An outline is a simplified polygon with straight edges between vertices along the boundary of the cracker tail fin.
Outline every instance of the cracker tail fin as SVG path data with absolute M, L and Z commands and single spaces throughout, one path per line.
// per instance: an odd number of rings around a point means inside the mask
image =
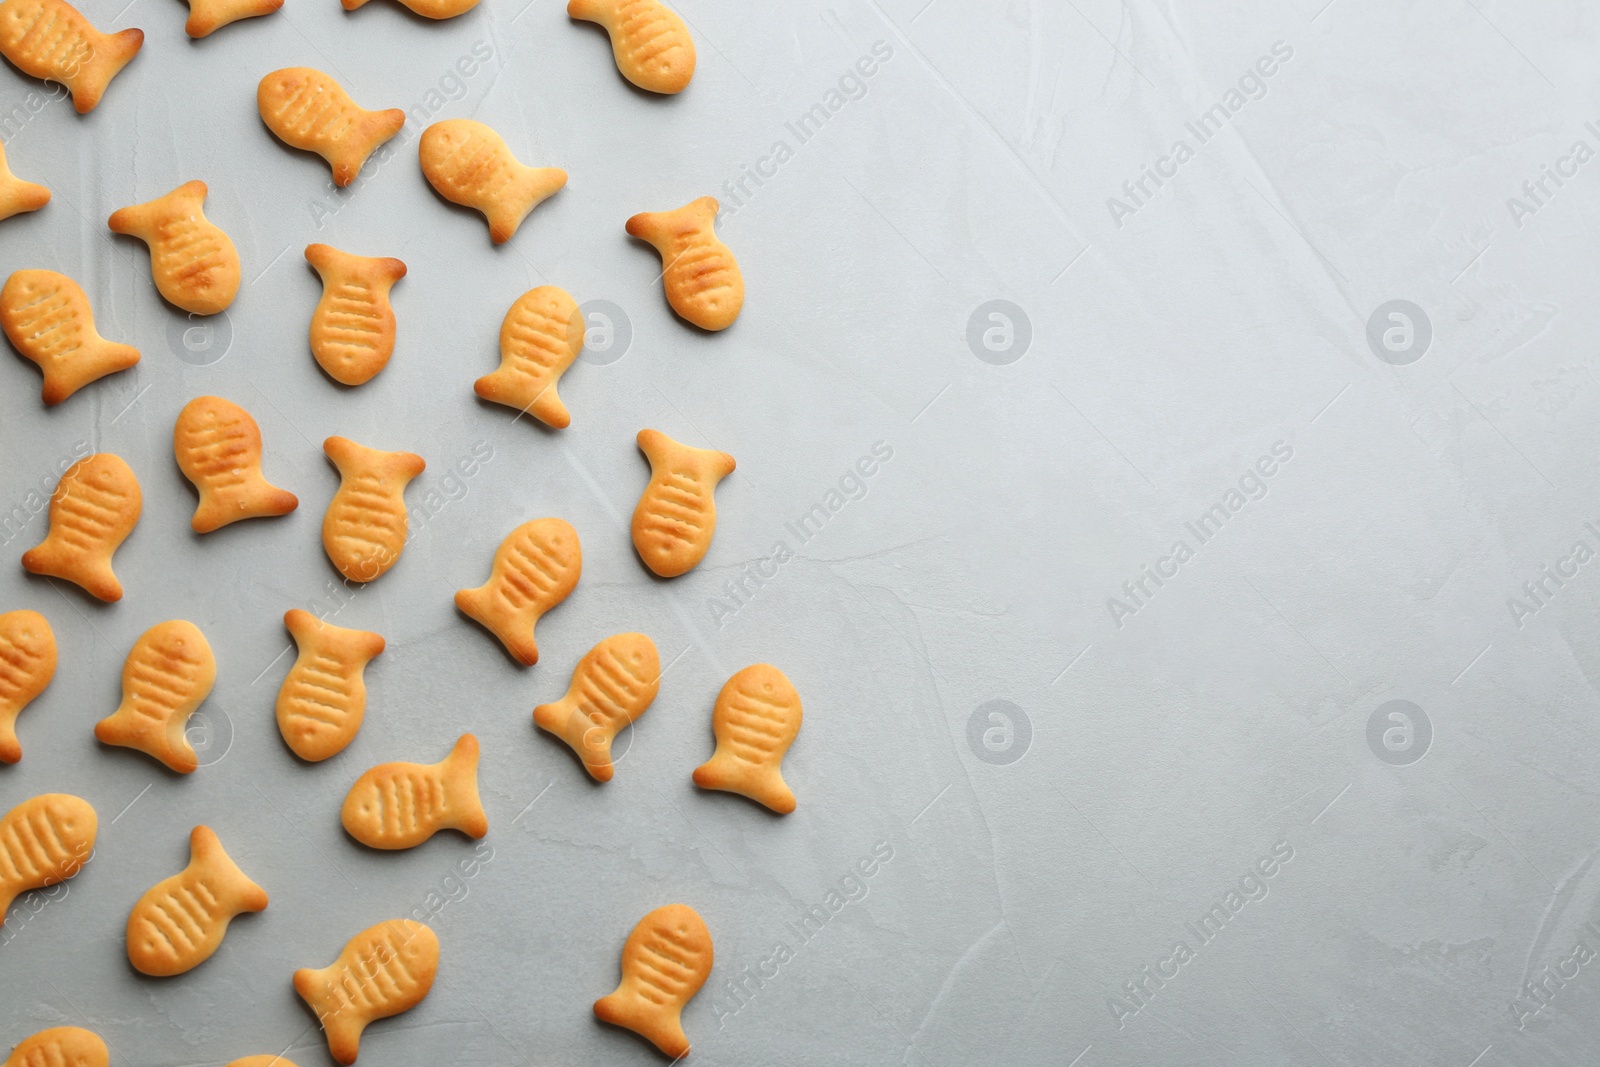
M 42 391 L 43 402 L 52 406 L 65 400 L 80 389 L 102 377 L 128 369 L 140 361 L 140 351 L 132 346 L 110 341 L 103 341 L 92 349 L 92 359 L 86 360 L 77 373 L 58 371 L 54 373 L 46 371 Z
M 333 183 L 340 188 L 350 185 L 357 177 L 371 154 L 397 134 L 406 122 L 406 113 L 399 109 L 388 109 L 381 111 L 364 113 L 359 120 L 359 132 L 348 140 L 349 148 L 331 161 Z
M 8 186 L 15 201 L 15 208 L 7 214 L 0 214 L 0 218 L 7 218 L 14 214 L 20 214 L 38 210 L 47 204 L 52 197 L 48 187 L 9 175 L 9 181 L 5 180 L 8 174 L 4 169 L 4 162 L 0 159 L 0 187 Z
M 341 1011 L 326 980 L 326 972 L 304 968 L 294 972 L 293 983 L 296 991 L 313 1011 L 322 1027 L 332 1056 L 339 1063 L 348 1066 L 356 1061 L 360 1038 L 365 1022 L 346 1009 Z
M 217 835 L 208 826 L 195 826 L 190 838 L 191 864 L 211 874 L 215 884 L 225 885 L 235 910 L 243 912 L 260 912 L 268 906 L 268 897 L 265 890 L 248 877 L 227 853 Z
M 97 106 L 110 82 L 134 57 L 141 49 L 144 39 L 143 30 L 131 28 L 114 34 L 102 35 L 91 48 L 89 54 L 66 76 L 72 79 L 72 92 L 75 110 L 80 114 L 88 113 Z
M 614 775 L 614 764 L 611 757 L 611 738 L 576 707 L 564 698 L 554 703 L 537 706 L 534 711 L 534 721 L 537 726 L 563 741 L 577 754 L 587 773 L 596 781 L 609 782 Z
M 720 209 L 719 201 L 715 198 L 710 196 L 705 196 L 697 199 L 683 209 L 686 215 L 693 219 L 708 233 L 714 233 L 716 217 Z
M 480 755 L 480 745 L 475 735 L 468 733 L 462 735 L 443 763 L 447 787 L 452 789 L 451 804 L 452 816 L 451 825 L 475 839 L 484 837 L 488 831 L 488 819 L 482 805 L 478 787 L 477 772 Z
M 493 243 L 500 244 L 511 238 L 529 213 L 539 204 L 566 185 L 567 173 L 559 168 L 531 168 L 524 168 L 511 188 L 500 200 L 484 209 Z
M 656 430 L 647 428 L 639 431 L 636 437 L 637 446 L 650 462 L 653 468 L 661 465 L 671 450 L 675 446 L 675 442 L 665 434 Z
M 661 251 L 661 243 L 668 228 L 668 217 L 671 213 L 655 212 L 643 212 L 630 217 L 626 222 L 625 229 L 629 235 L 647 242 Z
M 0 762 L 13 765 L 21 759 L 22 751 L 15 729 L 15 723 L 18 709 L 7 709 L 0 713 Z
M 570 425 L 570 414 L 558 395 L 556 382 L 552 382 L 549 386 L 539 394 L 529 406 L 528 411 L 542 422 L 556 429 L 564 429 Z
M 680 1060 L 690 1052 L 690 1044 L 681 1024 L 681 1006 L 674 1009 L 663 1006 L 663 1010 L 641 1011 L 635 1003 L 639 998 L 624 991 L 626 987 L 626 981 L 624 987 L 596 1001 L 593 1009 L 596 1016 L 604 1022 L 629 1029 L 647 1039 L 666 1055 Z

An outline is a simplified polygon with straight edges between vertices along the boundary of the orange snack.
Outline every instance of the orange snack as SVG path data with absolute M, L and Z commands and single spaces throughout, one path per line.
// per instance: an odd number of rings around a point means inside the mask
M 145 893 L 131 910 L 126 927 L 126 949 L 131 964 L 143 974 L 162 977 L 185 973 L 207 960 L 220 946 L 232 919 L 240 913 L 261 911 L 269 905 L 266 892 L 246 876 L 228 856 L 214 830 L 196 825 L 190 836 L 191 861 L 183 871 L 160 882 Z
M 519 162 L 499 134 L 485 124 L 467 119 L 451 119 L 431 124 L 419 138 L 419 159 L 424 175 L 438 193 L 451 202 L 479 211 L 488 221 L 492 243 L 499 244 L 509 240 L 532 209 L 566 185 L 567 173 L 559 168 L 532 168 Z
M 719 331 L 733 324 L 744 302 L 744 283 L 741 270 L 730 250 L 715 235 L 715 219 L 720 206 L 716 198 L 703 197 L 673 211 L 636 214 L 626 222 L 626 232 L 651 244 L 659 252 L 663 265 L 662 282 L 669 305 L 681 318 L 706 331 Z
M 633 514 L 631 526 L 632 540 L 642 560 L 659 577 L 676 577 L 695 567 L 708 551 L 716 526 L 715 488 L 721 480 L 735 469 L 735 459 L 726 453 L 683 445 L 657 430 L 644 429 L 637 436 L 637 445 L 650 461 L 652 476 Z
M 199 503 L 190 523 L 195 532 L 206 533 L 242 519 L 283 516 L 297 508 L 297 496 L 268 483 L 261 472 L 262 439 L 257 423 L 242 407 L 220 397 L 202 396 L 190 401 L 179 414 L 174 428 L 174 451 L 180 470 L 199 492 Z
M 696 64 L 695 48 L 687 26 L 678 14 L 658 0 L 570 0 L 567 9 L 569 17 L 596 23 L 605 28 L 611 39 L 616 65 L 625 78 L 639 88 L 662 94 L 675 94 L 686 88 L 692 79 Z
M 541 286 L 527 292 L 516 300 L 506 314 L 500 332 L 500 368 L 476 381 L 474 388 L 480 398 L 528 412 L 552 428 L 566 428 L 570 423 L 570 415 L 557 394 L 557 382 L 581 352 L 585 330 L 575 300 L 564 290 L 554 286 Z
M 186 721 L 208 696 L 216 679 L 216 660 L 201 630 L 185 620 L 170 620 L 151 627 L 134 643 L 122 671 L 122 702 L 113 714 L 97 723 L 94 736 L 104 744 L 141 750 L 180 774 L 192 773 L 198 766 L 198 758 L 185 736 Z
M 623 633 L 603 639 L 582 657 L 574 669 L 567 693 L 557 702 L 536 707 L 532 716 L 536 725 L 560 738 L 577 753 L 587 772 L 597 781 L 609 781 L 615 772 L 610 749 L 615 736 L 644 713 L 658 694 L 661 670 L 656 645 L 643 633 Z
M 214 315 L 226 309 L 233 301 L 241 283 L 241 265 L 235 246 L 226 233 L 206 218 L 202 208 L 208 192 L 205 182 L 192 181 L 155 200 L 118 210 L 109 217 L 109 227 L 116 233 L 134 236 L 149 246 L 153 281 L 163 298 L 175 306 L 197 315 Z
M 400 131 L 406 120 L 405 112 L 396 108 L 373 112 L 359 108 L 333 77 L 310 67 L 278 69 L 264 76 L 258 84 L 257 103 L 262 120 L 279 139 L 294 148 L 319 154 L 331 165 L 333 184 L 342 188 L 354 181 L 370 154 Z
M 58 657 L 57 645 L 51 626 L 43 615 L 30 610 L 18 610 L 0 614 L 0 762 L 17 763 L 23 754 L 15 730 L 15 722 L 21 711 L 47 688 L 55 675 Z
M 681 1026 L 681 1010 L 701 988 L 713 969 L 714 952 L 710 933 L 700 915 L 687 905 L 671 904 L 653 910 L 641 919 L 626 940 L 621 957 L 621 982 L 614 992 L 594 1003 L 594 1012 L 602 1021 L 629 1029 L 648 1039 L 665 1055 L 680 1059 L 690 1052 L 690 1043 Z
M 439 941 L 428 926 L 406 919 L 391 919 L 360 932 L 347 943 L 334 963 L 320 970 L 300 969 L 293 976 L 294 988 L 315 1013 L 323 1027 L 332 1057 L 342 1065 L 356 1063 L 361 1035 L 370 1022 L 402 1013 L 420 1003 L 431 989 L 439 963 Z
M 189 0 L 190 14 L 185 27 L 187 35 L 196 39 L 205 37 L 224 26 L 243 19 L 267 15 L 280 10 L 285 0 Z
M 426 468 L 424 458 L 408 452 L 385 452 L 365 447 L 346 438 L 334 436 L 325 439 L 324 450 L 341 474 L 341 483 L 326 512 L 322 529 L 322 541 L 329 559 L 344 576 L 352 581 L 369 582 L 384 574 L 397 561 L 407 539 L 409 523 L 403 496 L 406 485 Z
M 92 855 L 98 827 L 96 812 L 86 800 L 69 794 L 41 794 L 19 803 L 0 819 L 0 924 L 4 919 L 16 897 L 29 890 L 50 886 L 75 876 Z
M 32 573 L 57 577 L 73 582 L 103 601 L 120 601 L 123 590 L 112 569 L 112 556 L 137 523 L 142 510 L 142 495 L 137 479 L 124 460 L 110 453 L 95 453 L 69 467 L 54 490 L 49 507 L 50 528 L 45 540 L 22 555 L 22 566 Z
M 7 163 L 4 147 L 0 144 L 0 222 L 17 214 L 35 211 L 46 205 L 51 198 L 51 192 L 44 186 L 18 178 L 11 172 Z
M 538 661 L 538 650 L 534 630 L 540 618 L 570 595 L 579 580 L 582 564 L 581 548 L 576 530 L 559 518 L 543 518 L 524 523 L 507 536 L 495 553 L 488 582 L 478 588 L 459 590 L 454 597 L 457 608 L 495 634 L 518 662 L 528 667 Z
M 62 1026 L 41 1031 L 25 1039 L 17 1045 L 2 1067 L 109 1067 L 109 1052 L 104 1041 L 92 1031 L 72 1026 Z
M 42 399 L 48 406 L 60 403 L 84 386 L 110 374 L 132 367 L 141 357 L 134 347 L 109 341 L 99 336 L 88 297 L 72 278 L 49 270 L 23 270 L 13 273 L 0 290 L 0 327 L 19 353 L 39 366 L 44 376 Z
M 97 106 L 110 82 L 139 51 L 145 38 L 142 29 L 127 29 L 114 34 L 102 34 L 78 10 L 64 0 L 9 0 L 0 7 L 0 52 L 23 73 L 36 78 L 55 81 L 69 88 L 78 114 L 88 113 Z
M 389 297 L 392 286 L 408 272 L 405 264 L 398 259 L 361 257 L 321 244 L 312 244 L 305 249 L 305 258 L 317 270 L 323 282 L 324 290 L 310 322 L 310 346 L 315 360 L 329 376 L 344 385 L 357 386 L 371 379 L 387 365 L 396 344 L 396 321 Z
M 298 655 L 280 689 L 276 705 L 276 719 L 282 737 L 299 758 L 312 762 L 324 760 L 343 750 L 353 740 L 362 723 L 366 704 L 366 691 L 363 675 L 365 665 L 385 649 L 385 639 L 376 633 L 334 626 L 301 609 L 290 609 L 283 619 L 298 648 Z
M 783 815 L 794 811 L 797 801 L 781 775 L 781 760 L 800 730 L 802 711 L 799 695 L 783 672 L 769 664 L 755 664 L 734 674 L 720 691 L 713 710 L 713 730 L 718 744 L 712 758 L 692 772 L 693 781 L 702 788 L 739 793 Z
M 456 829 L 476 840 L 488 832 L 487 817 L 480 801 L 476 777 L 480 751 L 475 735 L 463 734 L 447 757 L 439 763 L 430 765 L 402 762 L 384 763 L 365 772 L 350 789 L 341 809 L 341 822 L 348 833 L 363 844 L 376 849 L 395 850 L 416 847 L 441 829 Z

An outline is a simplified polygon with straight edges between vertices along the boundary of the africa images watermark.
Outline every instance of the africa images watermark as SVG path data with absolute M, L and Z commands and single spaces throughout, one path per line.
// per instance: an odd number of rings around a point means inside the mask
M 1558 555 L 1551 564 L 1541 565 L 1537 576 L 1523 583 L 1519 595 L 1507 597 L 1506 606 L 1516 627 L 1522 630 L 1527 619 L 1548 606 L 1565 586 L 1580 576 L 1582 567 L 1596 557 L 1596 546 L 1600 546 L 1600 529 L 1593 520 L 1583 523 L 1582 532 L 1565 554 Z M 1592 545 L 1589 537 L 1595 538 Z
M 849 504 L 867 497 L 870 480 L 894 457 L 894 448 L 887 442 L 879 439 L 840 476 L 836 486 L 832 487 L 798 519 L 784 523 L 785 532 L 802 546 L 816 537 L 831 520 Z M 768 554 L 746 562 L 740 575 L 724 582 L 724 595 L 709 597 L 706 603 L 713 620 L 719 629 L 751 602 L 766 584 L 778 577 L 782 567 L 797 557 L 786 536 L 775 541 Z
M 869 883 L 895 856 L 893 847 L 888 841 L 879 841 L 838 879 L 836 886 L 830 887 L 819 902 L 802 912 L 798 919 L 786 923 L 786 935 L 792 935 L 798 947 L 792 949 L 786 940 L 777 940 L 766 956 L 752 967 L 748 965 L 722 982 L 721 988 L 712 993 L 711 1007 L 719 1029 L 725 1028 L 726 1022 L 754 1000 L 798 954 L 799 949 L 813 941 L 832 920 L 850 904 L 865 900 L 870 891 Z
M 46 89 L 31 88 L 20 101 L 0 113 L 0 145 L 8 144 L 17 136 L 50 104 L 70 99 L 70 92 L 64 85 L 50 83 Z
M 1249 502 L 1264 499 L 1269 493 L 1268 479 L 1277 475 L 1294 456 L 1294 448 L 1285 441 L 1279 440 L 1237 479 L 1237 487 L 1230 487 L 1195 519 L 1184 524 L 1184 529 L 1194 538 L 1182 537 L 1175 541 L 1168 553 L 1151 564 L 1142 565 L 1138 575 L 1122 584 L 1123 596 L 1110 596 L 1105 604 L 1116 629 L 1122 629 L 1125 619 L 1142 611 L 1166 583 L 1178 575 L 1182 566 L 1195 558 L 1200 548 L 1212 540 L 1229 520 L 1240 513 Z
M 1247 904 L 1264 900 L 1269 894 L 1269 880 L 1294 858 L 1295 852 L 1287 840 L 1281 840 L 1270 847 L 1268 854 L 1261 857 L 1198 920 L 1185 923 L 1186 932 L 1193 937 L 1194 945 L 1185 939 L 1175 940 L 1166 956 L 1159 958 L 1153 966 L 1145 965 L 1131 978 L 1123 982 L 1120 992 L 1106 996 L 1107 1008 L 1122 1030 L 1128 1019 L 1140 1013 L 1166 984 L 1177 977 L 1182 967 L 1197 958 L 1199 948 L 1209 944 L 1242 912 Z
M 794 138 L 780 137 L 750 165 L 739 164 L 740 174 L 722 183 L 721 190 L 725 197 L 716 219 L 719 225 L 749 203 L 766 183 L 776 177 L 782 167 L 796 156 L 797 150 L 818 135 L 829 122 L 852 102 L 865 98 L 869 90 L 868 82 L 896 55 L 893 46 L 884 40 L 878 40 L 836 79 L 835 86 L 827 89 L 819 100 L 793 121 L 784 123 L 785 131 Z
M 1556 999 L 1558 994 L 1578 978 L 1582 969 L 1595 959 L 1595 952 L 1587 943 L 1587 939 L 1579 939 L 1569 953 L 1546 965 L 1532 977 L 1525 979 L 1508 1006 L 1519 1030 L 1525 1029 L 1529 1022 L 1535 1020 Z M 1583 923 L 1588 935 L 1600 936 L 1600 931 L 1591 920 Z
M 0 517 L 0 544 L 8 544 L 23 531 L 29 521 L 45 509 L 62 476 L 76 463 L 88 457 L 92 452 L 88 442 L 80 440 L 74 444 L 70 453 L 59 458 L 50 472 L 40 477 L 35 488 L 29 488 L 24 497 Z
M 1587 140 L 1580 138 L 1574 142 L 1567 152 L 1548 164 L 1541 164 L 1539 173 L 1521 184 L 1520 195 L 1507 198 L 1506 205 L 1516 228 L 1520 230 L 1549 203 L 1566 184 L 1577 177 L 1582 167 L 1596 157 L 1596 150 Z M 1594 119 L 1585 123 L 1585 131 L 1600 144 L 1600 127 Z
M 1218 134 L 1251 102 L 1263 99 L 1269 92 L 1268 82 L 1295 54 L 1293 47 L 1280 39 L 1237 79 L 1237 87 L 1231 87 L 1211 106 L 1194 119 L 1185 123 L 1185 130 L 1194 138 L 1182 137 L 1175 140 L 1168 152 L 1151 163 L 1143 164 L 1138 175 L 1122 184 L 1123 199 L 1113 195 L 1105 201 L 1112 220 L 1118 229 L 1154 198 L 1155 194 L 1169 181 L 1177 177 L 1180 167 L 1196 157 L 1198 150 Z

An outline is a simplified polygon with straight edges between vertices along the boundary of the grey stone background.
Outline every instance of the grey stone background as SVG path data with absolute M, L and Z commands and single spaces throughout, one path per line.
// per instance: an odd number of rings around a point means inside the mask
M 655 1064 L 662 1056 L 590 1016 L 636 918 L 669 900 L 696 906 L 716 939 L 717 970 L 685 1015 L 696 1064 L 1589 1065 L 1600 1053 L 1597 724 L 1600 388 L 1594 376 L 1600 217 L 1600 11 L 1574 0 L 1240 0 L 1202 5 L 1144 0 L 787 2 L 766 8 L 682 0 L 701 58 L 689 92 L 655 100 L 620 81 L 598 29 L 568 21 L 558 0 L 496 0 L 440 25 L 378 1 L 353 14 L 310 0 L 190 43 L 177 0 L 87 0 L 100 28 L 144 27 L 146 47 L 87 118 L 9 68 L 0 73 L 0 116 L 13 170 L 55 191 L 47 209 L 0 225 L 0 270 L 53 267 L 85 285 L 104 333 L 145 353 L 139 366 L 44 411 L 29 364 L 0 365 L 0 506 L 23 508 L 4 545 L 13 557 L 44 536 L 28 492 L 79 447 L 117 451 L 141 477 L 146 513 L 116 560 L 128 594 L 114 607 L 0 566 L 0 607 L 43 610 L 62 646 L 59 678 L 22 719 L 23 763 L 0 771 L 0 804 L 52 789 L 81 793 L 102 815 L 97 857 L 65 890 L 20 900 L 0 938 L 0 1044 L 53 1024 L 93 1025 L 122 1064 L 212 1064 L 280 1050 L 303 1067 L 331 1062 L 288 980 L 374 921 L 422 908 L 444 944 L 439 983 L 421 1007 L 368 1030 L 363 1064 Z M 216 648 L 220 681 L 192 730 L 208 764 L 187 779 L 92 739 L 136 635 L 169 616 L 194 620 Z M 131 903 L 185 861 L 188 829 L 207 823 L 273 898 L 189 976 L 150 981 L 129 969 L 121 938 Z M 621 310 L 631 340 L 575 366 L 560 385 L 574 424 L 557 434 L 473 397 L 511 300 L 545 282 Z M 289 661 L 282 612 L 297 605 L 386 635 L 361 736 L 327 764 L 300 765 L 277 737 L 271 705 Z M 363 850 L 337 824 L 343 793 L 374 762 L 440 759 L 463 730 L 480 735 L 491 854 L 449 833 L 400 855 Z M 599 788 L 529 718 L 599 637 L 634 628 L 652 634 L 669 669 L 612 782 Z M 692 786 L 688 773 L 711 752 L 710 704 L 728 674 L 762 660 L 790 674 L 808 715 L 785 769 L 801 807 L 787 819 Z M 202 392 L 241 402 L 263 426 L 268 477 L 301 495 L 299 512 L 197 538 L 169 442 L 175 413 Z M 417 532 L 398 565 L 369 589 L 342 593 L 317 537 L 337 477 L 318 447 L 333 432 L 429 460 L 410 492 Z M 541 663 L 523 671 L 451 605 L 515 524 L 545 514 L 573 522 L 587 557 L 578 591 L 540 625 Z M 239 245 L 246 283 L 224 322 L 191 323 L 155 295 L 143 247 L 104 228 L 108 213 L 199 177 L 211 185 L 208 213 Z M 625 525 L 648 473 L 632 437 L 643 425 L 736 455 L 710 556 L 684 579 L 654 581 L 633 555 Z M 304 336 L 320 287 L 300 252 L 311 240 L 406 260 L 394 361 L 369 385 L 345 391 L 317 371 Z M 333 193 L 322 161 L 276 143 L 255 114 L 256 80 L 288 64 L 328 70 L 366 107 L 404 106 L 414 118 L 352 191 Z M 480 219 L 435 197 L 414 162 L 425 122 L 455 115 L 490 122 L 525 162 L 568 168 L 571 183 L 496 249 Z M 717 194 L 750 294 L 734 329 L 697 335 L 664 307 L 652 253 L 621 232 L 628 215 Z M 787 527 L 820 503 L 830 519 L 804 543 Z M 859 483 L 846 476 L 879 441 L 893 456 Z M 448 475 L 476 446 L 494 454 L 470 479 Z

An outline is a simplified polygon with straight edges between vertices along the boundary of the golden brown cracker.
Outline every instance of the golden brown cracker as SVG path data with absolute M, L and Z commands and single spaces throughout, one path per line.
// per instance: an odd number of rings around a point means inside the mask
M 41 794 L 19 803 L 0 819 L 0 925 L 4 920 L 15 898 L 28 890 L 47 887 L 72 877 L 88 862 L 93 852 L 98 826 L 97 813 L 85 799 L 69 794 Z
M 470 10 L 476 6 L 479 0 L 399 0 L 403 5 L 416 14 L 429 19 L 438 20 L 453 18 Z M 341 0 L 342 5 L 346 11 L 353 11 L 365 5 L 369 0 Z
M 663 262 L 662 280 L 667 302 L 680 317 L 706 331 L 721 331 L 733 323 L 742 309 L 745 288 L 741 269 L 728 247 L 715 235 L 715 221 L 719 208 L 717 199 L 705 196 L 673 211 L 635 214 L 626 222 L 626 232 L 653 245 Z
M 334 184 L 342 188 L 354 181 L 370 154 L 400 131 L 406 120 L 405 111 L 395 108 L 372 112 L 359 108 L 333 77 L 310 67 L 278 69 L 264 76 L 258 84 L 257 103 L 262 120 L 279 139 L 294 148 L 319 154 L 330 164 Z
M 47 688 L 55 675 L 58 659 L 57 643 L 48 620 L 42 614 L 29 610 L 17 610 L 0 614 L 0 762 L 17 763 L 23 753 L 15 729 L 15 723 L 21 711 Z
M 420 1003 L 432 987 L 439 963 L 439 941 L 428 926 L 408 919 L 391 919 L 369 928 L 349 940 L 333 964 L 321 969 L 300 969 L 293 975 L 293 987 L 315 1013 L 324 1030 L 332 1057 L 342 1065 L 356 1063 L 361 1035 L 370 1022 L 402 1013 Z
M 313 356 L 325 372 L 343 385 L 357 386 L 371 379 L 385 367 L 393 352 L 396 340 L 396 321 L 390 300 L 391 287 L 408 272 L 405 264 L 398 259 L 364 257 L 341 251 L 324 244 L 312 244 L 305 249 L 305 258 L 319 272 L 324 290 L 311 318 L 309 339 Z
M 247 411 L 224 398 L 203 395 L 190 401 L 180 412 L 174 427 L 174 452 L 180 470 L 199 492 L 199 502 L 190 524 L 197 533 L 207 533 L 236 521 L 258 517 L 279 517 L 297 508 L 298 497 L 267 482 L 261 471 L 262 441 L 259 427 Z
M 136 642 L 126 658 L 122 674 L 122 702 L 113 714 L 97 723 L 94 736 L 104 744 L 141 750 L 180 774 L 192 773 L 198 766 L 198 758 L 185 736 L 186 723 L 212 690 L 216 676 L 216 662 L 209 644 L 200 629 L 186 620 L 170 620 L 151 627 Z
M 18 1044 L 1 1067 L 109 1067 L 110 1061 L 108 1048 L 103 1040 L 92 1031 L 71 1026 L 49 1028 L 30 1036 Z
M 339 470 L 341 483 L 328 507 L 322 527 L 322 543 L 331 562 L 349 580 L 368 583 L 385 573 L 397 561 L 406 541 L 409 523 L 403 495 L 406 487 L 427 466 L 421 456 L 406 452 L 386 452 L 366 447 L 336 435 L 325 440 L 324 451 Z
M 196 39 L 205 37 L 224 26 L 243 19 L 267 15 L 278 11 L 283 5 L 284 0 L 189 0 L 190 14 L 185 27 L 187 35 Z
M 214 831 L 203 825 L 194 827 L 190 837 L 190 862 L 184 870 L 157 883 L 140 898 L 131 911 L 126 925 L 126 949 L 130 963 L 143 974 L 162 977 L 185 973 L 207 960 L 220 946 L 232 919 L 241 913 L 263 911 L 268 905 L 268 894 L 242 872 L 226 852 Z
M 637 436 L 637 445 L 650 461 L 652 476 L 633 514 L 631 526 L 632 540 L 642 560 L 659 577 L 676 577 L 697 566 L 709 548 L 716 526 L 715 488 L 719 482 L 736 468 L 734 458 L 723 452 L 686 446 L 655 430 L 645 428 Z
M 414 848 L 442 829 L 457 829 L 471 838 L 482 838 L 488 831 L 487 817 L 478 794 L 477 773 L 480 751 L 475 735 L 463 734 L 447 757 L 437 764 L 393 762 L 374 767 L 363 774 L 351 788 L 341 808 L 341 822 L 348 833 L 363 844 L 376 849 L 395 850 Z
M 498 369 L 476 381 L 474 389 L 478 397 L 524 411 L 555 429 L 568 427 L 571 416 L 557 393 L 557 382 L 581 352 L 585 329 L 576 303 L 566 291 L 556 286 L 540 286 L 525 293 L 512 304 L 503 320 L 499 340 L 501 359 Z
M 136 477 L 125 461 L 111 453 L 97 453 L 78 461 L 64 473 L 52 496 L 49 509 L 50 528 L 45 540 L 22 555 L 22 566 L 30 572 L 69 580 L 105 602 L 119 601 L 124 591 L 112 568 L 113 554 L 134 528 L 142 511 L 142 494 Z
M 539 618 L 567 598 L 578 582 L 582 565 L 581 547 L 575 528 L 560 518 L 543 518 L 524 523 L 506 537 L 495 553 L 489 580 L 481 587 L 457 591 L 455 601 L 457 608 L 495 634 L 518 662 L 531 666 L 539 660 L 534 631 Z
M 658 0 L 570 0 L 567 9 L 569 17 L 596 23 L 605 28 L 611 40 L 616 65 L 620 73 L 635 86 L 658 94 L 675 94 L 686 88 L 692 79 L 696 64 L 695 47 L 687 26 L 677 13 Z
M 40 367 L 43 374 L 42 399 L 48 406 L 60 403 L 84 386 L 110 374 L 126 369 L 139 362 L 140 352 L 131 346 L 105 340 L 98 332 L 88 297 L 73 279 L 53 271 L 34 269 L 15 271 L 0 290 L 0 326 L 17 352 Z
M 671 904 L 653 910 L 640 920 L 628 937 L 621 954 L 621 982 L 615 991 L 595 1003 L 594 1012 L 602 1021 L 632 1030 L 650 1041 L 665 1055 L 680 1059 L 690 1052 L 690 1044 L 681 1024 L 681 1011 L 708 979 L 714 963 L 713 943 L 707 926 L 695 910 L 683 904 Z
M 227 234 L 206 218 L 203 207 L 208 191 L 206 184 L 199 180 L 189 182 L 155 200 L 118 210 L 110 216 L 108 225 L 114 232 L 134 236 L 149 245 L 153 281 L 163 298 L 178 308 L 199 315 L 215 315 L 230 306 L 241 284 L 241 265 L 235 246 Z
M 607 637 L 590 649 L 575 666 L 568 690 L 560 700 L 534 708 L 534 724 L 560 738 L 578 755 L 586 770 L 596 781 L 610 781 L 615 771 L 610 748 L 616 735 L 646 712 L 658 693 L 661 671 L 656 645 L 643 633 L 624 633 Z
M 419 159 L 424 175 L 439 194 L 451 202 L 479 211 L 488 221 L 492 243 L 499 244 L 509 240 L 532 209 L 566 185 L 567 173 L 559 168 L 532 168 L 519 162 L 499 134 L 485 124 L 467 119 L 449 119 L 430 125 L 419 138 Z
M 0 7 L 0 52 L 23 73 L 36 78 L 56 81 L 70 89 L 77 113 L 84 114 L 96 108 L 112 78 L 140 51 L 144 37 L 142 29 L 128 29 L 110 35 L 99 32 L 78 10 L 64 0 L 9 0 Z
M 290 609 L 283 619 L 297 646 L 298 655 L 280 689 L 276 704 L 276 719 L 282 737 L 296 755 L 309 762 L 325 760 L 343 750 L 353 740 L 362 723 L 366 705 L 364 666 L 385 649 L 385 639 L 376 633 L 338 627 L 300 609 Z
M 8 167 L 4 146 L 0 144 L 0 222 L 17 214 L 35 211 L 46 205 L 51 198 L 51 193 L 45 186 L 24 180 L 15 176 Z
M 803 714 L 799 695 L 787 677 L 777 667 L 758 663 L 735 673 L 723 687 L 715 702 L 712 723 L 717 744 L 713 757 L 693 772 L 692 779 L 701 788 L 739 793 L 783 815 L 795 810 L 797 800 L 781 775 L 781 761 L 800 730 Z

